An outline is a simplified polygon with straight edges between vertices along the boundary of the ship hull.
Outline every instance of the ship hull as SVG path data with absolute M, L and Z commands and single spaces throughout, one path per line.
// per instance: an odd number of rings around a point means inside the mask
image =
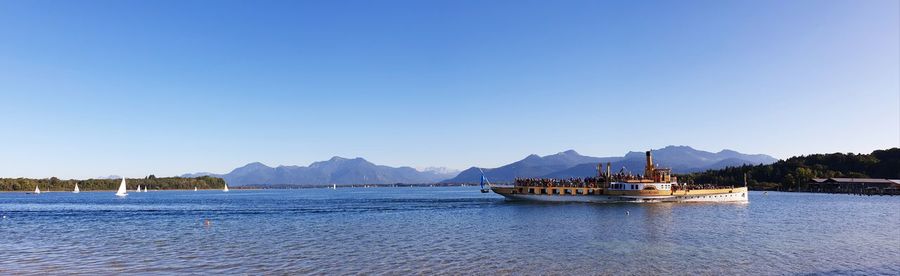
M 743 187 L 724 190 L 713 190 L 707 191 L 701 190 L 697 190 L 686 192 L 678 192 L 668 195 L 651 195 L 608 194 L 586 195 L 561 195 L 517 193 L 511 188 L 495 187 L 491 189 L 509 200 L 526 201 L 557 202 L 611 203 L 650 203 L 673 202 L 724 202 L 745 203 L 749 202 L 747 188 Z

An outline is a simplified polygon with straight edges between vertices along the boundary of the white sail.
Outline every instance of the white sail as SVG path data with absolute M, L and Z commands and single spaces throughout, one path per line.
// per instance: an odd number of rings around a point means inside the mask
M 194 190 L 195 192 L 199 190 L 198 189 L 197 187 L 194 187 Z
M 229 190 L 228 188 L 227 183 L 225 183 L 223 191 L 226 192 L 230 191 Z
M 76 182 L 75 187 L 73 191 L 73 193 L 80 193 L 80 190 L 77 184 Z
M 138 185 L 136 191 L 134 192 L 141 192 L 141 190 L 142 190 L 140 185 Z
M 40 194 L 41 192 L 38 186 L 36 184 L 36 187 L 34 193 L 36 194 Z
M 143 192 L 147 192 L 147 188 L 145 185 Z
M 122 197 L 127 196 L 126 181 L 124 177 L 123 177 L 120 185 L 115 195 L 118 196 Z

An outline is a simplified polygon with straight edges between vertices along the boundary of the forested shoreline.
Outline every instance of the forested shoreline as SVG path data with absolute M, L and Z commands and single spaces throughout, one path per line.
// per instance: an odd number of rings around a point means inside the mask
M 74 179 L 64 180 L 54 177 L 46 179 L 14 178 L 0 178 L 0 191 L 33 191 L 38 184 L 41 191 L 72 191 L 77 183 L 80 190 L 85 191 L 116 190 L 120 184 L 121 179 L 96 179 L 76 180 Z M 206 176 L 193 178 L 175 177 L 168 177 L 158 178 L 152 175 L 145 178 L 126 178 L 127 186 L 129 190 L 135 189 L 138 185 L 145 187 L 149 190 L 184 190 L 197 188 L 200 189 L 222 189 L 226 182 L 221 178 Z
M 868 154 L 840 153 L 806 155 L 793 157 L 766 165 L 747 165 L 687 174 L 679 175 L 679 181 L 694 183 L 743 186 L 744 174 L 747 174 L 747 185 L 754 190 L 773 190 L 790 191 L 805 190 L 813 178 L 867 178 L 900 179 L 900 147 L 882 150 L 876 150 Z

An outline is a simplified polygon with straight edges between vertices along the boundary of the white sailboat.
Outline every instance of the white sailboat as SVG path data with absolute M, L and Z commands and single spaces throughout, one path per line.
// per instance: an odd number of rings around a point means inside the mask
M 36 183 L 36 187 L 34 193 L 36 194 L 40 194 L 41 192 L 37 184 Z
M 136 191 L 134 192 L 141 192 L 141 190 L 142 190 L 140 185 L 138 185 Z
M 120 185 L 115 195 L 121 197 L 127 196 L 126 181 L 124 177 L 123 177 Z
M 333 184 L 333 185 L 332 189 L 336 189 L 336 184 Z
M 195 192 L 199 190 L 198 189 L 197 187 L 194 187 L 194 190 Z
M 147 188 L 145 185 L 143 192 L 147 192 Z
M 229 190 L 226 182 L 224 186 L 223 192 L 228 192 Z
M 80 193 L 80 190 L 77 183 L 76 182 L 75 187 L 73 191 L 73 193 Z

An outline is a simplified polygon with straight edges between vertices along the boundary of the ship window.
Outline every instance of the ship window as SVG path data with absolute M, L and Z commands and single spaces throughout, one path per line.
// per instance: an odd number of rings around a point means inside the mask
M 546 189 L 542 189 L 544 188 L 540 189 L 540 193 L 538 194 L 546 194 Z
M 584 194 L 581 189 L 576 189 L 576 194 L 580 194 L 578 195 Z
M 534 189 L 533 188 L 529 188 L 528 191 L 528 193 L 534 194 Z
M 560 193 L 559 190 L 560 189 L 552 189 L 552 193 L 556 195 L 558 195 Z

